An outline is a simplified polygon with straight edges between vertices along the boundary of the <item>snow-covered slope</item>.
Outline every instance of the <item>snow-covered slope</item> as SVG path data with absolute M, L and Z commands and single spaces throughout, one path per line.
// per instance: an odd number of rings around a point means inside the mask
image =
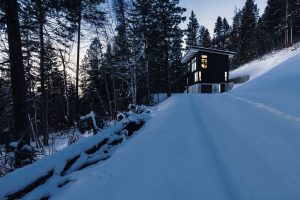
M 181 94 L 175 95 L 160 104 L 150 120 L 139 131 L 137 135 L 117 149 L 109 160 L 72 173 L 68 177 L 69 182 L 61 188 L 55 188 L 55 193 L 50 195 L 50 199 L 66 199 L 141 200 L 163 199 L 168 200 L 180 200 L 184 199 L 193 200 L 203 199 L 207 200 L 246 199 L 262 200 L 266 199 L 279 200 L 285 199 L 296 200 L 300 199 L 300 130 L 300 49 L 291 49 L 268 56 L 264 60 L 254 62 L 239 69 L 235 74 L 247 72 L 253 77 L 250 81 L 225 94 Z M 25 199 L 34 199 L 34 193 L 40 193 L 38 189 L 25 197 Z M 4 180 L 0 188 L 8 189 Z
M 289 48 L 284 49 L 268 54 L 257 60 L 255 60 L 242 66 L 235 70 L 230 72 L 230 78 L 232 79 L 241 76 L 246 75 L 250 75 L 250 81 L 252 81 L 268 72 L 269 71 L 274 68 L 293 57 L 299 55 L 300 51 L 300 43 L 298 43 L 293 46 Z
M 250 81 L 235 88 L 231 93 L 237 96 L 253 101 L 257 103 L 261 103 L 269 107 L 274 108 L 283 113 L 300 117 L 300 50 L 299 44 L 290 48 L 282 50 L 280 52 L 266 56 L 263 60 L 253 62 L 240 68 L 232 73 L 232 76 L 239 75 L 248 74 L 252 75 Z
M 132 141 L 118 150 L 111 159 L 106 162 L 74 175 L 74 182 L 55 195 L 52 199 L 102 199 L 109 200 L 128 199 L 132 200 L 139 199 L 170 199 L 175 200 L 187 199 L 191 200 L 206 199 L 273 199 L 300 199 L 300 136 L 300 50 L 287 50 L 267 57 L 262 61 L 257 61 L 240 69 L 240 72 L 244 71 L 251 72 L 252 81 L 246 83 L 226 94 L 205 95 L 197 94 L 189 94 L 175 95 L 160 105 L 152 118 Z

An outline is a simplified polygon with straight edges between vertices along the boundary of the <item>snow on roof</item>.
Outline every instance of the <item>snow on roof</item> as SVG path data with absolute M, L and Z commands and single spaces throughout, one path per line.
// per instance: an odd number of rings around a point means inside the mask
M 182 64 L 184 64 L 190 61 L 197 53 L 201 51 L 202 52 L 217 54 L 223 55 L 227 55 L 231 58 L 236 55 L 236 53 L 231 51 L 219 50 L 218 49 L 206 48 L 198 46 L 189 46 L 189 48 L 187 52 L 181 60 Z

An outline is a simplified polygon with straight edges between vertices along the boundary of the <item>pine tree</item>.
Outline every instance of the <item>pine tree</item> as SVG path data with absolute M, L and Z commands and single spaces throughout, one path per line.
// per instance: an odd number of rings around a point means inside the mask
M 208 48 L 209 47 L 211 47 L 211 39 L 210 34 L 207 28 L 203 26 L 200 26 L 199 31 L 198 40 L 197 44 L 200 46 Z
M 241 20 L 240 37 L 241 44 L 240 53 L 240 58 L 242 63 L 244 63 L 249 61 L 257 56 L 256 34 L 256 29 L 258 17 L 258 11 L 257 6 L 254 1 L 255 0 L 247 0 L 242 12 L 243 12 L 243 15 Z
M 95 38 L 91 44 L 82 62 L 82 66 L 81 75 L 83 76 L 82 81 L 83 100 L 82 105 L 82 111 L 87 113 L 91 111 L 95 112 L 102 118 L 106 119 L 110 118 L 109 113 L 109 101 L 106 95 L 106 87 L 107 87 L 105 79 L 107 74 L 106 75 L 106 70 L 104 65 L 103 52 L 103 48 L 98 38 Z
M 222 26 L 223 28 L 221 40 L 222 46 L 221 48 L 224 49 L 228 49 L 229 46 L 230 34 L 232 30 L 232 29 L 228 22 L 226 18 L 224 18 L 222 22 L 223 26 Z
M 217 22 L 215 23 L 214 34 L 213 44 L 215 48 L 221 49 L 222 48 L 222 44 L 223 28 L 223 22 L 221 17 L 220 16 L 217 18 Z
M 240 34 L 241 24 L 243 13 L 242 11 L 236 8 L 235 11 L 235 13 L 233 19 L 232 30 L 230 34 L 230 39 L 229 46 L 228 48 L 233 51 L 239 53 L 240 47 Z
M 191 46 L 195 46 L 197 45 L 197 41 L 199 29 L 200 27 L 198 21 L 194 12 L 193 10 L 191 13 L 190 19 L 189 17 L 189 22 L 187 26 L 186 35 L 187 36 L 186 41 L 186 45 Z
M 137 81 L 139 86 L 137 89 L 137 101 L 140 103 L 151 103 L 150 78 L 149 66 L 150 68 L 149 61 L 149 53 L 151 50 L 150 46 L 152 30 L 151 27 L 152 22 L 151 18 L 151 14 L 153 11 L 153 0 L 133 0 L 132 3 L 131 9 L 129 13 L 130 33 L 130 40 L 132 52 L 132 56 L 137 66 Z
M 76 73 L 75 86 L 76 90 L 75 107 L 75 117 L 79 117 L 79 81 L 80 55 L 81 47 L 82 27 L 82 23 L 91 24 L 95 27 L 102 27 L 105 17 L 105 13 L 102 9 L 101 4 L 104 3 L 104 0 L 65 0 L 61 1 L 57 1 L 58 7 L 61 7 L 66 14 L 65 18 L 71 23 L 73 29 L 75 28 L 77 32 L 77 44 L 76 67 Z
M 153 9 L 155 11 L 154 14 L 156 17 L 157 22 L 156 26 L 160 28 L 158 29 L 159 45 L 158 47 L 160 50 L 161 58 L 160 67 L 156 72 L 161 73 L 156 75 L 161 79 L 157 81 L 157 86 L 156 90 L 158 93 L 162 92 L 166 92 L 170 95 L 172 85 L 171 84 L 172 73 L 170 60 L 171 56 L 175 53 L 172 49 L 172 41 L 176 35 L 177 29 L 179 28 L 178 26 L 185 18 L 181 16 L 186 10 L 178 6 L 180 0 L 160 0 L 155 2 Z
M 208 29 L 206 28 L 204 33 L 203 36 L 203 45 L 202 43 L 203 47 L 210 48 L 212 44 L 211 43 L 211 37 Z
M 284 35 L 283 31 L 285 26 L 285 1 L 281 0 L 268 0 L 264 15 L 264 22 L 266 25 L 266 30 L 271 40 L 274 49 L 278 46 L 283 46 L 284 44 Z
M 113 47 L 114 61 L 114 79 L 116 88 L 114 89 L 118 90 L 118 104 L 121 110 L 125 110 L 129 103 L 135 102 L 135 91 L 133 91 L 136 85 L 136 80 L 134 77 L 135 72 L 134 71 L 134 66 L 132 62 L 131 55 L 131 51 L 129 43 L 129 36 L 128 5 L 125 0 L 114 0 L 113 5 L 116 21 L 116 33 L 114 39 Z

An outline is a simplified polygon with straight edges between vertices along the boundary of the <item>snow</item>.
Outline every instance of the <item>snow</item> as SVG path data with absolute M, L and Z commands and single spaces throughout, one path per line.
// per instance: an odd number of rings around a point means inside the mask
M 67 162 L 77 156 L 81 156 L 74 165 L 76 167 L 68 169 L 67 173 L 73 170 L 77 170 L 82 166 L 83 162 L 92 163 L 107 158 L 106 153 L 97 151 L 95 154 L 89 155 L 87 158 L 85 152 L 96 146 L 102 141 L 107 138 L 109 138 L 108 144 L 118 138 L 117 133 L 123 130 L 124 126 L 130 122 L 135 122 L 141 120 L 149 120 L 149 114 L 143 113 L 138 115 L 132 114 L 127 118 L 121 121 L 116 123 L 112 126 L 105 129 L 96 135 L 87 138 L 83 138 L 76 143 L 67 148 L 66 148 L 59 152 L 44 158 L 30 165 L 28 165 L 5 176 L 0 178 L 0 199 L 5 199 L 6 196 L 14 193 L 33 183 L 53 170 L 54 175 L 43 185 L 39 187 L 24 197 L 24 199 L 40 199 L 55 192 L 59 183 L 68 179 L 68 176 L 65 177 L 61 175 Z M 115 149 L 110 147 L 104 148 L 109 154 Z
M 250 81 L 252 81 L 268 72 L 269 71 L 288 60 L 294 57 L 299 55 L 300 51 L 300 47 L 299 49 L 300 43 L 297 44 L 289 48 L 283 49 L 279 51 L 276 51 L 270 54 L 268 54 L 259 59 L 246 64 L 237 69 L 232 71 L 229 73 L 230 79 L 246 75 L 250 75 Z
M 155 93 L 157 94 L 152 94 L 152 101 L 154 104 L 158 104 L 162 102 L 167 99 L 168 95 L 167 93 Z
M 92 110 L 88 115 L 84 116 L 82 116 L 81 115 L 80 120 L 86 120 L 90 118 L 92 119 L 93 125 L 96 130 L 101 130 L 97 125 L 95 117 L 97 116 L 95 114 Z
M 237 87 L 228 93 L 220 94 L 183 94 L 173 95 L 162 103 L 151 113 L 152 117 L 143 127 L 136 136 L 121 145 L 114 152 L 110 159 L 91 166 L 83 170 L 67 174 L 65 177 L 57 176 L 24 197 L 24 199 L 36 199 L 46 194 L 50 194 L 50 199 L 69 199 L 140 200 L 165 199 L 180 200 L 184 199 L 195 200 L 237 199 L 276 200 L 286 199 L 293 200 L 300 199 L 300 140 L 300 49 L 294 49 L 290 48 L 267 56 L 262 61 L 255 61 L 239 69 L 232 74 L 238 76 L 246 73 L 251 75 L 251 80 Z M 46 158 L 0 179 L 0 200 L 6 194 L 27 183 L 34 177 L 43 174 L 54 167 L 57 171 L 61 171 L 66 161 L 75 155 L 81 155 L 72 168 L 77 168 L 90 158 L 81 152 L 94 145 L 102 138 L 121 128 L 127 119 L 101 134 L 85 139 L 55 155 Z M 68 183 L 64 186 L 58 189 L 57 184 Z
M 235 74 L 246 72 L 251 75 L 251 80 L 226 94 L 203 95 L 199 94 L 190 94 L 174 95 L 159 105 L 151 120 L 144 127 L 136 137 L 116 151 L 113 157 L 105 162 L 76 174 L 76 180 L 58 192 L 52 199 L 110 199 L 146 199 L 248 199 L 300 199 L 300 158 L 298 154 L 300 150 L 300 92 L 300 67 L 300 49 L 294 50 L 289 49 L 267 56 L 263 61 L 256 61 L 238 70 Z
M 232 94 L 248 100 L 271 108 L 283 113 L 296 117 L 300 117 L 300 83 L 299 79 L 300 75 L 300 70 L 299 66 L 300 60 L 300 48 L 296 49 L 295 46 L 290 48 L 281 51 L 276 54 L 268 55 L 262 62 L 256 61 L 255 64 L 246 65 L 244 70 L 243 68 L 239 69 L 240 73 L 245 73 L 253 67 L 253 72 L 251 76 L 251 80 L 241 85 L 231 92 Z M 296 47 L 299 47 L 298 43 Z

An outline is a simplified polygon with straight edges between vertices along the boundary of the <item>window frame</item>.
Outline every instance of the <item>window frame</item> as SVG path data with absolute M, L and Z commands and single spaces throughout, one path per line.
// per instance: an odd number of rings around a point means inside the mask
M 199 82 L 199 76 L 198 72 L 195 72 L 194 75 L 194 80 L 195 84 L 197 82 Z
M 193 60 L 192 58 L 191 65 L 191 71 L 193 72 L 197 70 L 197 61 L 196 56 Z
M 208 55 L 203 54 L 200 56 L 201 62 L 201 68 L 206 69 L 208 68 Z

